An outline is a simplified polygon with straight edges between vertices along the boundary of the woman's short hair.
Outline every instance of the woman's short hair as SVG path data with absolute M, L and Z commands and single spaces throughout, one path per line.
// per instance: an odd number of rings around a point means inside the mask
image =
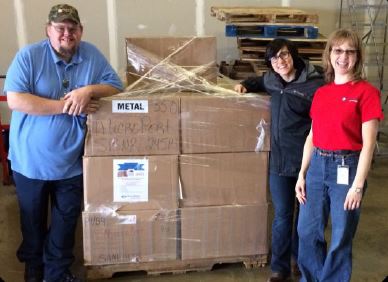
M 339 46 L 346 42 L 353 48 L 356 50 L 357 57 L 355 65 L 352 71 L 353 80 L 359 80 L 363 79 L 363 69 L 364 57 L 362 47 L 362 42 L 359 36 L 355 31 L 348 29 L 338 29 L 330 34 L 325 49 L 323 53 L 322 60 L 325 76 L 326 82 L 333 82 L 335 78 L 334 68 L 331 63 L 330 54 L 334 46 Z
M 269 68 L 273 69 L 271 62 L 271 58 L 277 55 L 277 54 L 283 47 L 287 47 L 288 50 L 293 60 L 294 68 L 298 68 L 298 66 L 302 63 L 300 57 L 299 59 L 299 55 L 298 50 L 296 46 L 292 41 L 282 38 L 277 38 L 273 40 L 267 45 L 264 57 L 265 63 Z

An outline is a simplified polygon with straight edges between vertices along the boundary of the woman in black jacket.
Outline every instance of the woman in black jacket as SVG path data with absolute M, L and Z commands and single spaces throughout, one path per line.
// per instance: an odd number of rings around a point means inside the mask
M 267 92 L 271 97 L 271 146 L 269 172 L 269 183 L 275 216 L 272 224 L 271 263 L 272 272 L 268 281 L 288 281 L 291 275 L 291 268 L 296 275 L 297 273 L 298 238 L 296 230 L 298 214 L 298 204 L 295 200 L 295 186 L 300 168 L 304 143 L 311 126 L 311 121 L 309 113 L 313 96 L 317 88 L 324 84 L 322 72 L 316 67 L 299 57 L 297 48 L 291 41 L 279 38 L 272 41 L 267 46 L 264 58 L 266 63 L 270 70 L 262 76 L 247 79 L 234 87 L 238 93 L 257 92 Z

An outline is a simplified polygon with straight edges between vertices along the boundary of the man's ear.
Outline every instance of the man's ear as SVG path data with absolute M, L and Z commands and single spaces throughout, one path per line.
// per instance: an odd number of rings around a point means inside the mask
M 48 29 L 50 24 L 48 22 L 45 26 L 45 32 L 47 38 L 48 36 Z

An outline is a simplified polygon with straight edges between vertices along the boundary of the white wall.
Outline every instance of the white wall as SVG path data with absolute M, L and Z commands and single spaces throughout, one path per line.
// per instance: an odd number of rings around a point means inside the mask
M 124 38 L 132 36 L 152 36 L 169 35 L 173 36 L 202 35 L 212 35 L 217 37 L 218 47 L 218 59 L 223 60 L 227 58 L 237 58 L 236 42 L 235 38 L 228 38 L 224 36 L 225 23 L 210 16 L 210 6 L 289 6 L 318 14 L 321 20 L 319 26 L 322 34 L 327 35 L 337 26 L 339 4 L 338 0 L 315 1 L 297 0 L 241 0 L 237 1 L 225 0 L 86 0 L 80 1 L 68 0 L 67 3 L 75 6 L 79 11 L 81 19 L 84 25 L 84 40 L 94 43 L 105 54 L 117 71 L 124 71 L 126 61 Z M 0 40 L 2 47 L 0 54 L 0 74 L 5 74 L 6 70 L 16 51 L 25 44 L 31 43 L 44 38 L 44 27 L 50 7 L 59 1 L 43 0 L 1 0 L 0 19 Z M 112 39 L 118 42 L 111 43 Z
M 225 23 L 210 16 L 210 6 L 265 6 L 270 7 L 285 6 L 317 13 L 320 18 L 319 28 L 322 34 L 327 35 L 337 27 L 339 4 L 339 0 L 327 0 L 323 1 L 311 0 L 209 0 L 85 0 L 81 1 L 69 0 L 64 2 L 74 6 L 78 9 L 84 28 L 83 40 L 92 42 L 100 49 L 123 78 L 126 65 L 124 38 L 134 36 L 160 36 L 164 35 L 177 36 L 210 35 L 217 37 L 218 63 L 222 60 L 230 60 L 238 58 L 236 39 L 232 37 L 224 37 Z M 2 43 L 0 55 L 0 74 L 5 74 L 14 55 L 20 47 L 45 38 L 44 28 L 49 10 L 53 5 L 63 2 L 48 0 L 1 0 L 0 19 L 0 42 Z

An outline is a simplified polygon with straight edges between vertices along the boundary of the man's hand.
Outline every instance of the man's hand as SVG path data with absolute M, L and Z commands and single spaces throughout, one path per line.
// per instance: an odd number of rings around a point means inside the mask
M 84 112 L 82 113 L 86 114 L 90 114 L 94 113 L 99 109 L 100 105 L 98 101 L 99 100 L 96 100 L 92 99 L 88 104 Z
M 85 112 L 86 111 L 90 101 L 91 101 L 92 95 L 90 91 L 88 91 L 88 87 L 86 86 L 87 87 L 83 87 L 75 89 L 65 95 L 64 100 L 65 100 L 65 104 L 63 109 L 63 113 L 67 113 L 67 114 L 75 116 Z

